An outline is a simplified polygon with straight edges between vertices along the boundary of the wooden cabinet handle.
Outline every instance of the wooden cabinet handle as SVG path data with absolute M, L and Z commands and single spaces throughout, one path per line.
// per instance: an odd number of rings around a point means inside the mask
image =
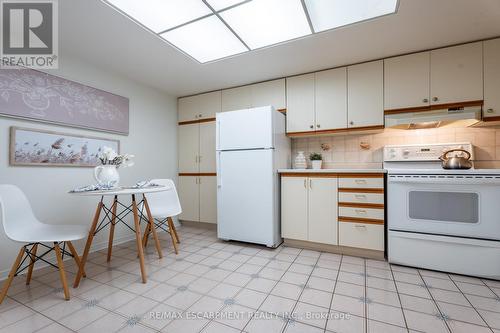
M 492 108 L 488 108 L 486 112 L 489 113 L 494 113 L 494 110 Z
M 363 194 L 355 194 L 355 198 L 360 199 L 366 199 L 367 196 Z
M 358 214 L 362 215 L 366 215 L 367 213 L 367 211 L 362 209 L 357 209 L 354 211 Z
M 305 188 L 307 189 L 307 179 L 304 179 L 304 185 L 303 183 L 304 187 Z
M 429 102 L 428 98 L 425 98 L 421 101 L 424 103 L 428 103 Z
M 362 179 L 357 179 L 356 178 L 355 183 L 360 184 L 366 184 L 366 180 Z
M 355 227 L 359 229 L 366 229 L 366 226 L 365 225 L 355 224 Z
M 309 188 L 312 189 L 312 179 L 309 179 Z
M 431 99 L 435 102 L 439 100 L 439 98 L 438 97 L 434 97 Z

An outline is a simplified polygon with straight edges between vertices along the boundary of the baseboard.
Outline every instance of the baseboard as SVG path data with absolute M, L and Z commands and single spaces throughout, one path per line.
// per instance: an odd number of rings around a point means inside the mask
M 356 248 L 336 245 L 325 244 L 306 241 L 290 239 L 284 238 L 284 244 L 285 246 L 301 248 L 319 251 L 334 253 L 338 254 L 342 254 L 367 258 L 372 259 L 385 260 L 384 255 L 384 251 L 365 249 Z
M 217 230 L 217 224 L 211 223 L 202 222 L 192 221 L 183 220 L 179 221 L 181 225 L 189 227 L 195 227 L 202 228 L 210 230 Z
M 104 241 L 99 243 L 93 243 L 93 244 L 89 253 L 91 253 L 105 249 L 107 249 L 108 245 L 108 241 Z M 117 245 L 122 244 L 135 239 L 135 235 L 130 235 L 130 236 L 115 238 L 112 244 Z M 0 271 L 0 281 L 4 280 L 7 278 L 10 271 L 10 266 L 8 269 Z M 42 261 L 39 261 L 34 268 L 34 272 L 48 266 L 50 266 Z M 46 259 L 50 262 L 55 262 L 55 257 L 52 255 L 48 255 Z M 66 257 L 63 261 L 74 260 L 70 257 Z M 12 260 L 16 259 L 13 256 Z M 81 256 L 81 253 L 78 254 Z M 24 275 L 24 273 L 20 275 Z

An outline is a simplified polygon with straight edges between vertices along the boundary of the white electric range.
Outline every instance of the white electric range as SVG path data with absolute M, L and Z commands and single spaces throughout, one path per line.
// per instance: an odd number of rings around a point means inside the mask
M 455 148 L 465 149 L 473 155 L 473 146 L 469 143 L 401 145 L 384 146 L 384 167 L 387 171 L 387 214 L 388 236 L 388 260 L 392 263 L 494 279 L 500 279 L 500 170 L 494 169 L 444 170 L 438 157 L 445 151 Z

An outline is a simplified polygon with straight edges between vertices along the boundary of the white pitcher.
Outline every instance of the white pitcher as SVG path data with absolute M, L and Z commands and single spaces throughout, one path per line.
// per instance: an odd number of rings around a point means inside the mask
M 98 184 L 104 186 L 111 188 L 118 187 L 119 181 L 120 179 L 118 171 L 115 165 L 101 165 L 94 168 L 94 176 Z

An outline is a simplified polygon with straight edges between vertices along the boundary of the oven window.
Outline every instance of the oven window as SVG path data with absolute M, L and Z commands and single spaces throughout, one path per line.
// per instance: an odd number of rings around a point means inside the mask
M 469 223 L 478 223 L 478 213 L 479 199 L 477 193 L 442 192 L 426 191 L 409 191 L 409 215 L 411 219 L 416 219 L 442 221 Z

